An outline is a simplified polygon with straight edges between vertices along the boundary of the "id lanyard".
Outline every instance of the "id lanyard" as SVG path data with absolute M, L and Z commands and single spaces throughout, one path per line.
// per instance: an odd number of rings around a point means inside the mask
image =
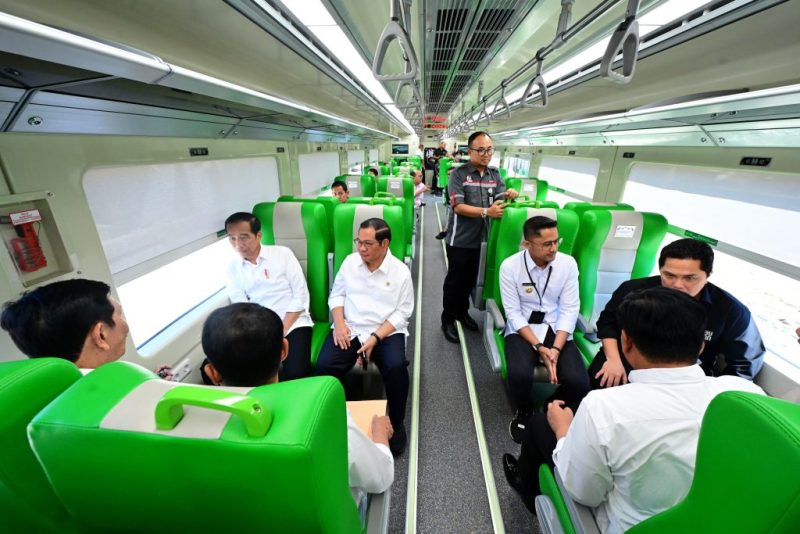
M 547 289 L 552 272 L 552 265 L 549 266 L 546 282 L 542 291 L 541 295 L 536 285 L 531 276 L 530 272 L 528 268 L 527 259 L 528 254 L 527 250 L 523 256 L 525 271 L 529 279 L 531 284 L 536 292 L 539 299 L 539 311 L 542 311 L 542 301 Z

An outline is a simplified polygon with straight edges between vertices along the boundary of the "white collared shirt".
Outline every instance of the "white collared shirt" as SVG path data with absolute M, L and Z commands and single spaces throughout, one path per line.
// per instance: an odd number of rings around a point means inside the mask
M 360 430 L 348 409 L 347 413 L 349 486 L 354 499 L 358 505 L 365 493 L 381 493 L 389 489 L 393 482 L 394 472 L 393 456 L 386 445 L 373 442 L 369 437 Z
M 299 263 L 289 248 L 281 246 L 262 246 L 255 264 L 241 258 L 234 259 L 230 264 L 227 273 L 227 290 L 231 302 L 253 302 L 272 310 L 283 320 L 287 312 L 302 312 L 287 334 L 297 328 L 313 325 L 308 309 L 310 298 L 305 278 Z
M 526 249 L 503 260 L 500 269 L 500 290 L 507 323 L 504 335 L 518 332 L 523 327 L 527 325 L 532 311 L 545 311 L 544 322 L 556 332 L 560 330 L 567 332 L 571 340 L 580 308 L 577 264 L 571 256 L 558 252 L 554 260 L 543 268 L 537 266 Z M 552 271 L 549 282 L 547 280 L 551 267 Z
M 358 337 L 362 343 L 387 320 L 396 328 L 394 333 L 408 334 L 407 326 L 414 307 L 413 288 L 411 274 L 407 266 L 388 251 L 379 268 L 371 273 L 357 252 L 351 254 L 345 258 L 335 278 L 328 301 L 329 309 L 344 307 L 344 317 L 353 337 Z
M 602 533 L 622 532 L 681 501 L 689 490 L 693 477 L 697 445 L 702 418 L 711 400 L 721 392 L 733 390 L 764 394 L 763 390 L 749 381 L 733 376 L 708 377 L 697 364 L 688 367 L 635 370 L 629 373 L 630 384 L 590 392 L 583 401 L 565 437 L 558 441 L 553 454 L 553 460 L 570 495 L 584 505 L 595 507 L 595 516 Z

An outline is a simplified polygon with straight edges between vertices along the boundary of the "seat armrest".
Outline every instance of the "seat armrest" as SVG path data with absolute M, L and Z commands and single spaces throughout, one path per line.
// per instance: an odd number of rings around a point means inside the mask
M 578 534 L 601 534 L 591 509 L 575 501 L 569 494 L 565 488 L 557 468 L 554 468 L 554 476 L 560 492 L 564 499 L 575 529 Z
M 584 337 L 588 340 L 594 343 L 599 343 L 600 341 L 595 330 L 591 328 L 590 324 L 583 316 L 579 314 L 576 324 L 576 329 L 581 332 L 584 333 Z
M 367 509 L 366 526 L 366 534 L 387 534 L 388 530 L 388 524 L 390 504 L 391 488 L 380 494 L 369 494 L 370 501 Z
M 559 520 L 552 500 L 547 495 L 538 495 L 535 499 L 535 506 L 537 518 L 539 521 L 539 526 L 542 534 L 564 534 L 564 530 Z
M 500 312 L 499 307 L 494 299 L 487 299 L 486 302 L 486 310 L 490 315 L 494 323 L 495 327 L 501 330 L 505 328 L 505 321 L 501 311 Z

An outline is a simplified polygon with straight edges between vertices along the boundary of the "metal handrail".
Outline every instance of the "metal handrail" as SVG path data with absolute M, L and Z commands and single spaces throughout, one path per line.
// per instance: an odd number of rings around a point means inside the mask
M 546 83 L 542 74 L 543 61 L 540 59 L 537 64 L 537 68 L 535 76 L 528 84 L 521 98 L 520 103 L 523 108 L 545 108 L 548 104 L 548 95 Z M 527 101 L 533 94 L 534 89 L 539 89 L 541 103 L 528 103 Z M 537 58 L 539 54 L 537 51 Z
M 600 76 L 619 84 L 627 84 L 632 80 L 638 56 L 639 40 L 639 28 L 637 17 L 640 0 L 628 0 L 625 19 L 621 22 L 612 35 L 601 61 Z M 622 73 L 617 72 L 612 69 L 614 58 L 622 51 Z
M 379 40 L 373 61 L 372 72 L 376 79 L 380 81 L 394 81 L 413 80 L 418 74 L 418 65 L 415 51 L 407 32 L 399 23 L 400 17 L 400 0 L 390 0 L 390 20 L 384 28 Z M 402 49 L 405 62 L 405 72 L 396 74 L 380 74 L 388 47 L 395 38 Z M 412 0 L 403 0 L 409 7 Z M 403 21 L 407 24 L 410 17 L 406 16 Z M 404 12 L 409 13 L 408 8 Z

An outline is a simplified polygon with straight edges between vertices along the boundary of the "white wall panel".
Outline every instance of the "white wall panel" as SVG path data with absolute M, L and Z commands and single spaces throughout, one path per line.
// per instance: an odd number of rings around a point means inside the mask
M 332 182 L 334 178 L 340 174 L 339 160 L 339 156 L 338 152 L 320 152 L 322 153 L 301 154 L 298 159 L 302 194 L 307 194 L 315 191 Z

